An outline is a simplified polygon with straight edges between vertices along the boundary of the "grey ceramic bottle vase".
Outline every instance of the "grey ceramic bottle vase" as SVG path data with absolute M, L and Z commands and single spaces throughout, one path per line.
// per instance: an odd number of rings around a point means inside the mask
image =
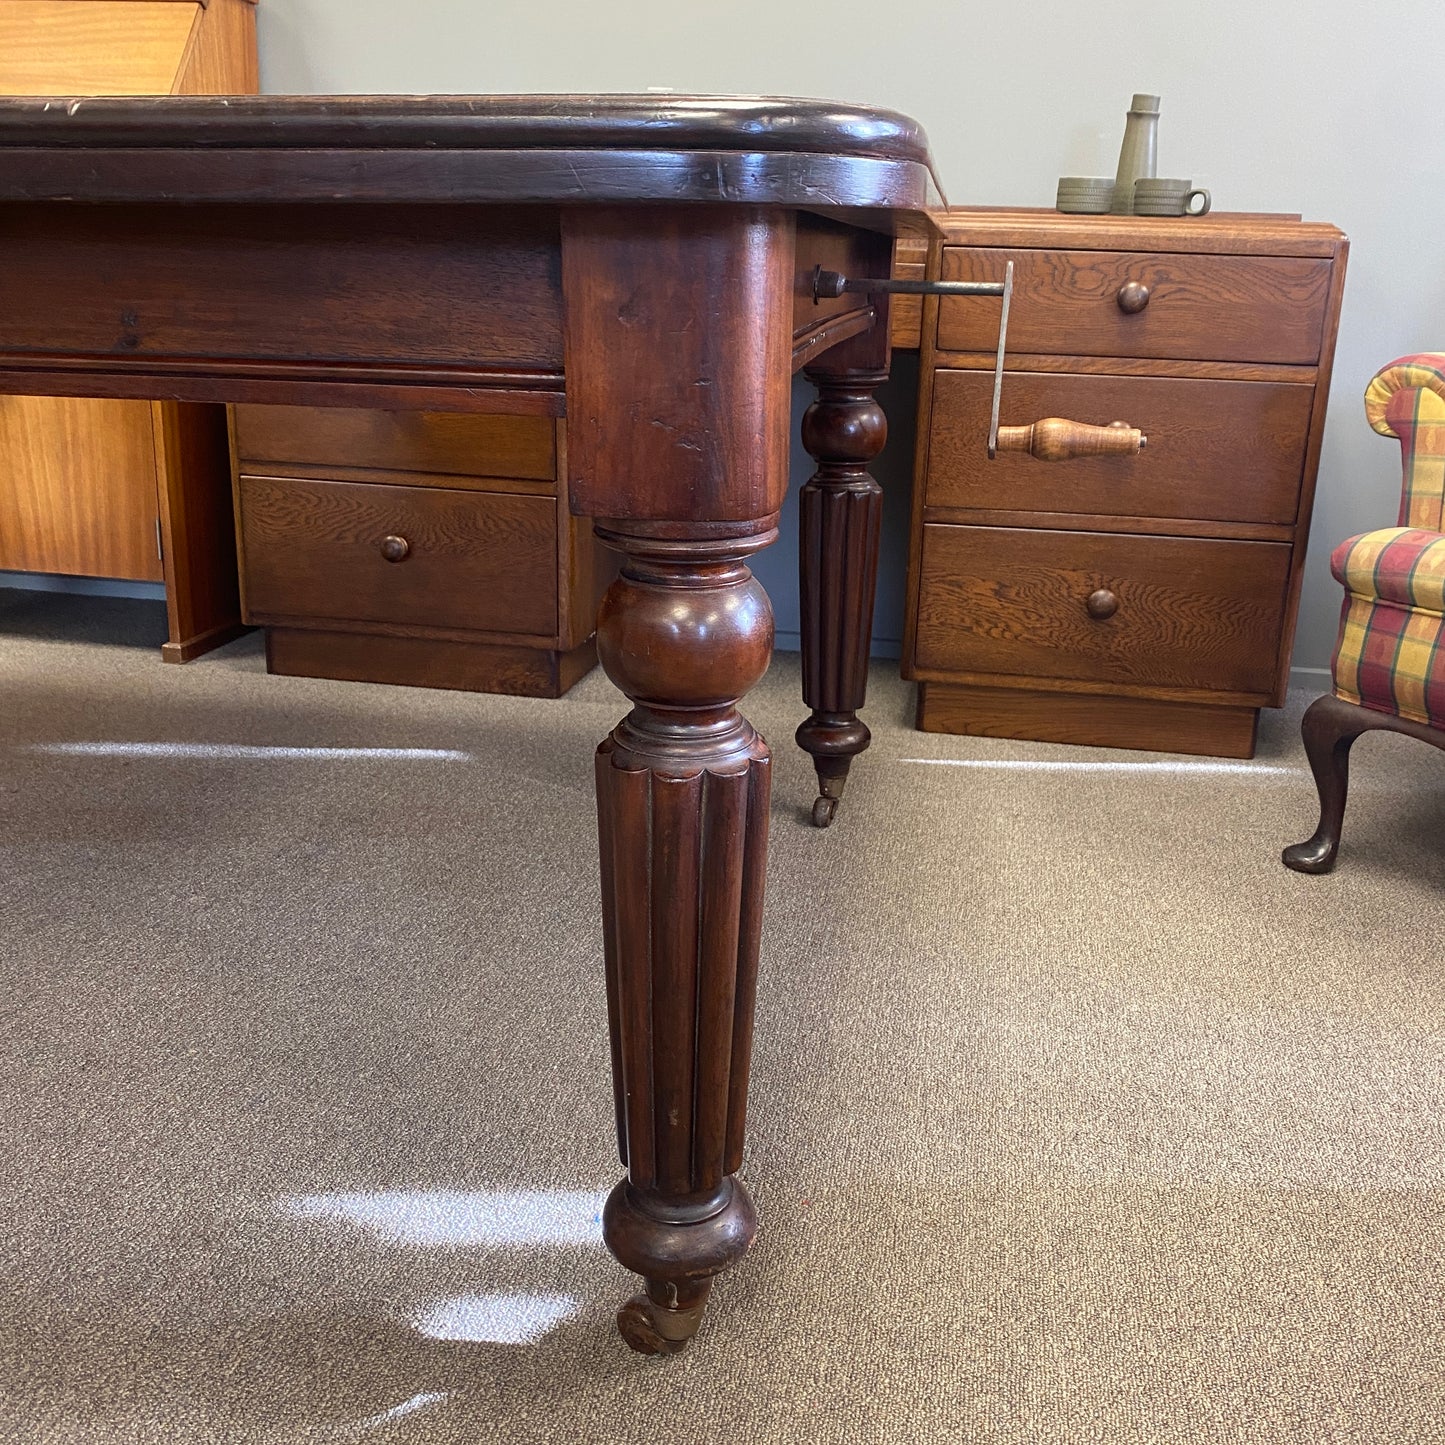
M 1121 148 L 1111 209 L 1112 214 L 1132 214 L 1135 181 L 1143 178 L 1154 178 L 1156 171 L 1157 133 L 1160 96 L 1135 94 L 1127 116 L 1124 136 Z

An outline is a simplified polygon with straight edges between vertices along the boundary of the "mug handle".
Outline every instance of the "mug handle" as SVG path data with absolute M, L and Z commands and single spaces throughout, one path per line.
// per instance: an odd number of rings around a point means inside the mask
M 1211 204 L 1210 192 L 1203 188 L 1197 188 L 1188 192 L 1184 198 L 1183 213 L 1187 215 L 1202 216 L 1210 210 Z M 1200 198 L 1202 203 L 1197 210 L 1191 208 L 1196 198 Z

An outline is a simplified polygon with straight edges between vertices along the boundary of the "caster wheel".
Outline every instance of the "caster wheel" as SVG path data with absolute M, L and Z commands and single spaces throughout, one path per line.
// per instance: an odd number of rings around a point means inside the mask
M 659 1315 L 666 1313 L 645 1294 L 638 1294 L 622 1306 L 617 1312 L 617 1326 L 624 1340 L 632 1350 L 645 1355 L 669 1355 L 681 1352 L 688 1344 L 688 1337 L 671 1338 L 659 1329 Z
M 812 821 L 815 827 L 826 828 L 830 826 L 836 814 L 839 800 L 820 795 L 815 801 L 812 811 Z

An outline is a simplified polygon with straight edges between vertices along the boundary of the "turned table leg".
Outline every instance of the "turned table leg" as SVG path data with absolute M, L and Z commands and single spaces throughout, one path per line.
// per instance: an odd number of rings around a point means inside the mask
M 813 809 L 813 823 L 824 828 L 832 822 L 854 757 L 870 745 L 870 731 L 856 714 L 865 701 L 882 513 L 882 490 L 866 469 L 887 440 L 886 418 L 872 393 L 887 377 L 887 371 L 806 369 L 819 392 L 804 416 L 801 439 L 819 466 L 800 494 L 800 535 L 803 695 L 811 714 L 797 729 L 796 742 L 813 756 L 820 791 Z
M 647 1353 L 676 1353 L 697 1330 L 713 1277 L 742 1256 L 757 1229 L 753 1206 L 736 1174 L 741 1162 L 768 828 L 770 761 L 767 745 L 737 709 L 737 702 L 766 672 L 774 634 L 770 603 L 744 559 L 777 535 L 772 520 L 714 528 L 711 537 L 679 536 L 687 524 L 600 523 L 597 534 L 626 556 L 622 571 L 603 602 L 597 632 L 602 666 L 635 706 L 597 751 L 597 779 L 606 966 L 619 1142 L 627 1175 L 610 1194 L 603 1215 L 604 1240 L 620 1262 L 644 1277 L 645 1289 L 618 1312 L 619 1329 L 632 1348 Z

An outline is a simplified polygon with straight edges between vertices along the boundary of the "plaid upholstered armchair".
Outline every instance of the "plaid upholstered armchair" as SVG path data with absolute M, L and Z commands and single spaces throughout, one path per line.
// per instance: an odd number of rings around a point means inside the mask
M 1376 432 L 1400 439 L 1405 477 L 1398 525 L 1347 539 L 1332 553 L 1331 571 L 1347 590 L 1332 664 L 1333 692 L 1316 700 L 1304 715 L 1303 739 L 1318 788 L 1321 814 L 1314 836 L 1283 851 L 1283 862 L 1299 872 L 1322 873 L 1334 867 L 1347 793 L 1349 751 L 1356 738 L 1367 730 L 1388 728 L 1445 749 L 1445 524 L 1441 514 L 1445 491 L 1445 353 L 1404 357 L 1383 368 L 1370 383 L 1365 396 L 1367 418 Z

